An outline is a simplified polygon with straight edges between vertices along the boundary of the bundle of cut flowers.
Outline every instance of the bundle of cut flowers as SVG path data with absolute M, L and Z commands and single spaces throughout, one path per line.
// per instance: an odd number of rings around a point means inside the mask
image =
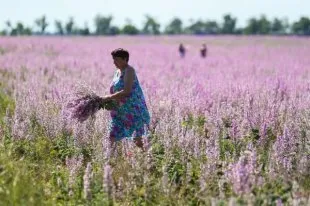
M 89 118 L 89 117 L 93 116 L 101 109 L 111 110 L 116 109 L 118 105 L 116 101 L 112 100 L 103 102 L 101 97 L 99 96 L 88 87 L 86 86 L 80 85 L 76 90 L 74 94 L 72 100 L 70 100 L 67 104 L 65 108 L 67 113 L 69 114 L 69 118 L 77 120 L 79 122 L 83 122 Z

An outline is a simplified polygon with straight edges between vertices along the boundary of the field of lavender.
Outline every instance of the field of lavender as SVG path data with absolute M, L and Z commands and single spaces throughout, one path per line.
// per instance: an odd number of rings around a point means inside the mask
M 0 205 L 281 205 L 310 205 L 310 42 L 308 38 L 286 37 L 234 37 L 230 36 L 208 37 L 191 37 L 187 36 L 163 37 L 64 37 L 0 37 Z M 147 142 L 149 149 L 145 152 L 140 151 L 131 141 L 124 141 L 117 145 L 117 150 L 112 153 L 108 143 L 107 130 L 110 114 L 106 111 L 99 111 L 96 116 L 79 125 L 69 122 L 63 117 L 64 106 L 77 84 L 82 83 L 87 85 L 100 95 L 106 95 L 115 70 L 110 52 L 117 47 L 124 47 L 130 51 L 130 64 L 135 68 L 146 97 L 147 104 L 151 114 L 151 128 Z M 179 42 L 184 42 L 188 52 L 183 60 L 176 52 Z M 208 57 L 204 60 L 198 55 L 201 43 L 206 43 L 209 49 Z

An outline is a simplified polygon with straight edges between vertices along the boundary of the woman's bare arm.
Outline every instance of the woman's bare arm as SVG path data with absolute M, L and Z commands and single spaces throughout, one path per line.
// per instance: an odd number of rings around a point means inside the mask
M 134 81 L 134 69 L 132 67 L 128 67 L 124 75 L 124 89 L 115 93 L 111 95 L 105 96 L 103 99 L 103 101 L 114 100 L 118 100 L 129 95 L 131 93 Z

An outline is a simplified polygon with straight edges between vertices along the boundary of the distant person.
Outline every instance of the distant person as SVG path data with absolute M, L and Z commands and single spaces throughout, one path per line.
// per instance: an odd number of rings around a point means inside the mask
M 203 44 L 201 50 L 200 48 L 200 53 L 202 58 L 206 58 L 207 56 L 207 49 L 206 44 Z
M 183 58 L 185 56 L 185 52 L 186 52 L 185 48 L 182 43 L 179 45 L 179 52 L 181 57 Z

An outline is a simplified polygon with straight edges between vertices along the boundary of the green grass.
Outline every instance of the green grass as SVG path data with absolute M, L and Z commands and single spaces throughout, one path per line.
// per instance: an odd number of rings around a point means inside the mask
M 96 157 L 95 151 L 91 145 L 86 145 L 78 147 L 74 146 L 74 137 L 69 133 L 63 132 L 52 138 L 48 137 L 44 128 L 34 116 L 31 117 L 31 127 L 32 139 L 13 139 L 11 129 L 4 120 L 7 110 L 12 116 L 15 108 L 14 101 L 4 90 L 0 90 L 0 106 L 1 128 L 2 134 L 0 138 L 0 205 L 142 205 L 211 205 L 212 198 L 218 199 L 217 205 L 228 205 L 230 198 L 235 198 L 238 205 L 249 205 L 249 198 L 245 196 L 239 196 L 233 192 L 231 183 L 225 180 L 221 189 L 219 185 L 219 179 L 224 180 L 225 167 L 220 164 L 216 164 L 216 170 L 206 176 L 205 183 L 207 188 L 200 190 L 200 178 L 203 174 L 200 165 L 208 161 L 208 157 L 193 157 L 187 154 L 181 153 L 182 149 L 175 145 L 170 148 L 169 156 L 158 134 L 153 134 L 152 141 L 152 162 L 148 165 L 143 163 L 145 158 L 143 153 L 135 152 L 135 160 L 139 163 L 139 167 L 134 167 L 124 155 L 113 157 L 109 162 L 113 169 L 113 182 L 115 195 L 110 198 L 103 188 L 103 172 L 104 162 Z M 264 168 L 268 165 L 270 149 L 275 140 L 275 136 L 269 127 L 267 134 L 267 141 L 260 145 L 256 145 L 260 137 L 258 129 L 252 129 L 247 136 L 237 141 L 227 137 L 227 129 L 231 127 L 230 121 L 225 121 L 219 138 L 220 154 L 221 161 L 236 161 L 250 141 L 257 147 L 259 156 L 258 160 L 263 166 L 261 174 L 265 179 L 264 184 L 253 188 L 252 193 L 255 199 L 251 200 L 254 205 L 275 205 L 277 200 L 281 199 L 286 205 L 293 194 L 293 182 L 294 178 L 300 185 L 303 197 L 309 195 L 310 176 L 298 174 L 287 179 L 283 177 L 270 178 Z M 196 116 L 191 114 L 184 118 L 182 125 L 185 129 L 194 129 L 196 133 L 209 138 L 204 129 L 206 118 L 200 115 Z M 77 172 L 73 185 L 69 185 L 70 172 L 66 164 L 66 159 L 83 155 L 82 167 Z M 85 199 L 83 189 L 83 177 L 87 162 L 92 162 L 91 199 Z M 162 177 L 166 174 L 168 191 L 163 190 Z M 134 186 L 122 187 L 117 186 L 122 178 L 124 184 L 132 182 Z M 143 179 L 146 174 L 148 179 Z M 121 153 L 121 147 L 117 148 Z M 187 170 L 190 164 L 191 169 Z

